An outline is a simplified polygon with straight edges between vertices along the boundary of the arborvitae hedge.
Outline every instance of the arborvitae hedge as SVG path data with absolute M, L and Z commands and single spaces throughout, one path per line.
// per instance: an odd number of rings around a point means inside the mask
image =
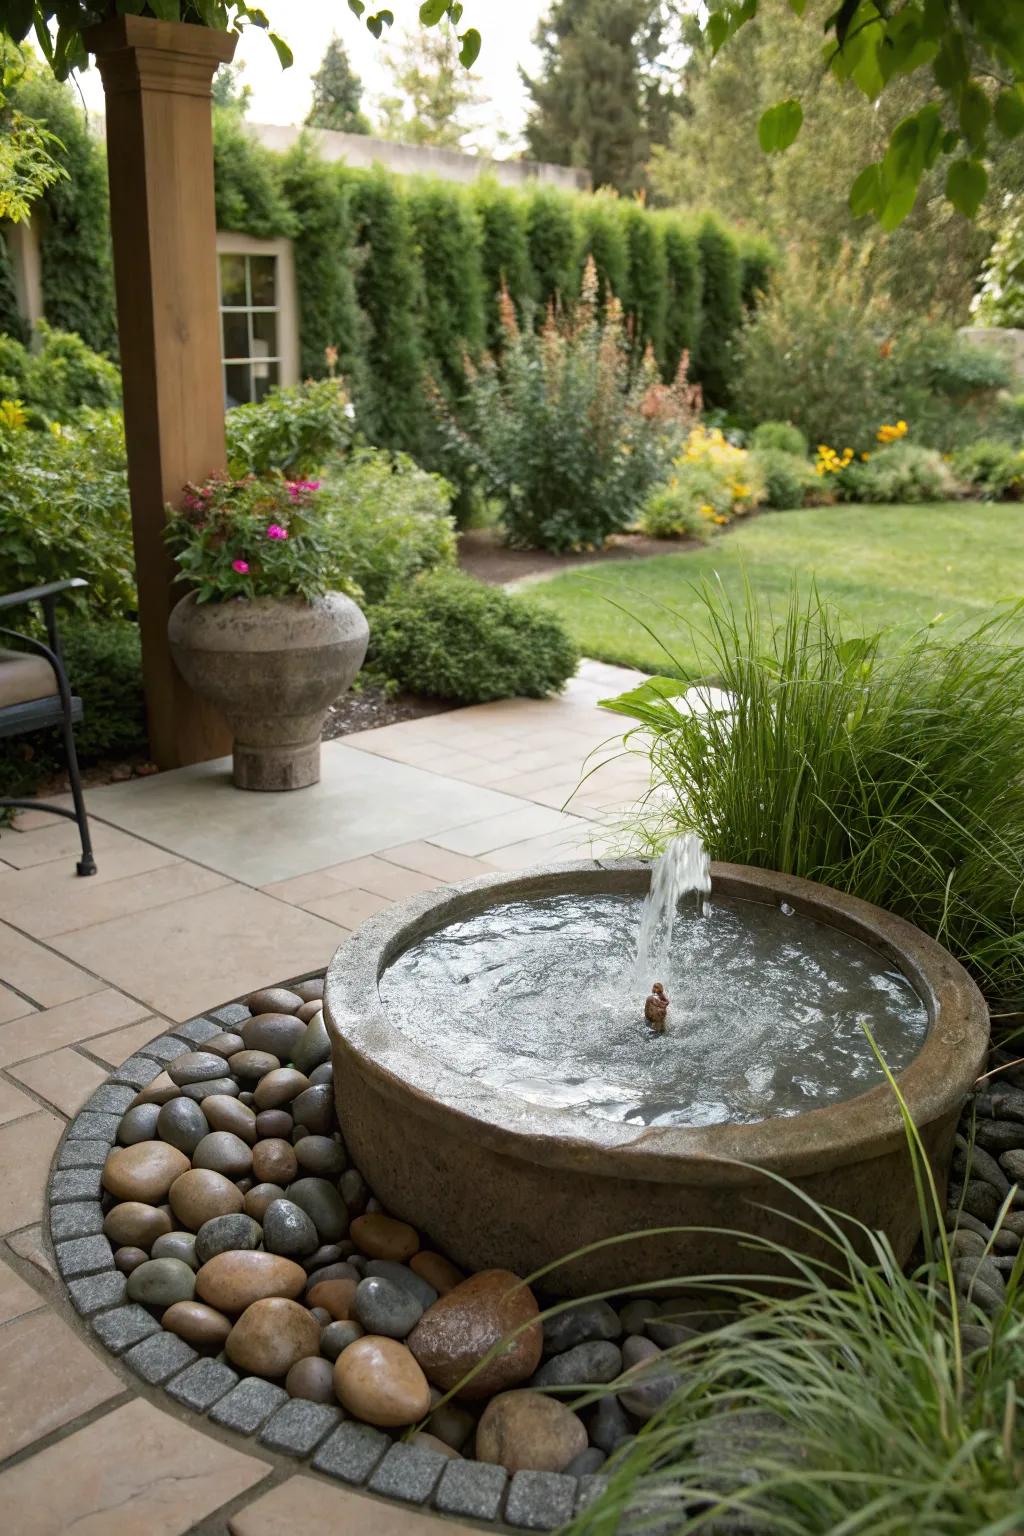
M 0 234 L 0 331 L 20 342 L 24 343 L 28 342 L 27 326 L 18 309 L 12 269 L 5 241 Z
M 318 376 L 326 370 L 325 348 L 334 346 L 359 407 L 361 428 L 374 442 L 430 454 L 424 384 L 429 373 L 448 391 L 459 391 L 464 354 L 502 345 L 496 294 L 504 280 L 523 320 L 532 309 L 539 324 L 549 303 L 573 304 L 587 255 L 594 255 L 604 297 L 609 287 L 622 302 L 639 352 L 651 341 L 666 379 L 674 374 L 683 348 L 691 352 L 691 378 L 702 383 L 709 406 L 729 405 L 733 343 L 744 312 L 768 280 L 775 257 L 766 243 L 738 237 L 713 217 L 695 224 L 672 212 L 653 212 L 614 196 L 563 193 L 541 184 L 509 189 L 486 179 L 470 187 L 354 170 L 321 161 L 307 142 L 280 156 L 251 139 L 238 115 L 223 110 L 215 115 L 215 169 L 219 227 L 260 237 L 288 236 L 294 240 L 303 374 Z M 67 89 L 41 75 L 18 86 L 19 104 L 47 122 L 65 143 L 71 177 L 48 191 L 42 242 L 44 305 L 50 323 L 79 332 L 94 348 L 111 348 L 115 335 L 104 158 Z M 11 330 L 17 323 L 0 260 L 0 328 Z

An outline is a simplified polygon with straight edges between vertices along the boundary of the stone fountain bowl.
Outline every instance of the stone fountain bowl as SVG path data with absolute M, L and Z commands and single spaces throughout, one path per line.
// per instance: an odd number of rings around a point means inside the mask
M 337 950 L 326 978 L 325 1001 L 338 1112 L 353 1159 L 387 1209 L 422 1230 L 434 1245 L 469 1271 L 499 1266 L 526 1276 L 590 1244 L 655 1227 L 685 1229 L 610 1244 L 560 1265 L 541 1282 L 542 1288 L 580 1295 L 677 1277 L 792 1274 L 789 1263 L 750 1235 L 826 1258 L 829 1249 L 791 1219 L 811 1217 L 801 1194 L 886 1234 L 900 1263 L 908 1261 L 922 1226 L 906 1135 L 896 1097 L 885 1081 L 855 1097 L 785 1118 L 697 1127 L 641 1126 L 601 1120 L 570 1109 L 535 1106 L 443 1067 L 396 1027 L 381 1004 L 378 980 L 398 955 L 433 931 L 499 903 L 566 894 L 647 894 L 650 864 L 620 860 L 545 866 L 511 876 L 499 873 L 420 895 L 373 918 Z M 965 971 L 942 947 L 904 919 L 818 883 L 746 866 L 712 864 L 714 892 L 760 903 L 789 903 L 796 912 L 861 939 L 901 971 L 923 1001 L 929 1025 L 921 1049 L 896 1079 L 944 1195 L 958 1114 L 987 1054 L 988 1014 L 982 995 Z

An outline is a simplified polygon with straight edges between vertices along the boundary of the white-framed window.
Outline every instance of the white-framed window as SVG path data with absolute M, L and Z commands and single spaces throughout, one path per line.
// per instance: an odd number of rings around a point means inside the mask
M 298 378 L 298 345 L 294 267 L 290 240 L 261 240 L 222 232 L 218 237 L 218 270 L 222 360 L 226 406 L 262 400 L 273 386 L 296 383 Z

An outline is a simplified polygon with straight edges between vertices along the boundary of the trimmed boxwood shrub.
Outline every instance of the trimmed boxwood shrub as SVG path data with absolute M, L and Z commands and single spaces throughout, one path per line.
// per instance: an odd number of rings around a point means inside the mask
M 560 689 L 577 668 L 578 654 L 558 618 L 529 606 L 498 588 L 489 587 L 458 571 L 435 571 L 422 576 L 368 613 L 371 637 L 368 664 L 370 671 L 410 691 L 463 704 L 481 703 L 509 697 L 543 697 Z
M 812 496 L 820 499 L 827 488 L 809 461 L 801 455 L 774 447 L 762 447 L 754 443 L 753 456 L 764 483 L 766 505 L 776 509 L 790 509 L 802 507 Z
M 987 438 L 978 441 L 954 454 L 953 466 L 956 473 L 968 488 L 971 494 L 985 500 L 1019 499 L 1024 488 L 1024 450 L 1004 440 Z
M 853 462 L 840 478 L 840 488 L 845 499 L 878 504 L 910 504 L 945 501 L 957 496 L 960 487 L 953 472 L 937 451 L 901 440 L 872 454 L 868 462 Z
M 768 420 L 762 422 L 755 427 L 751 437 L 751 448 L 764 451 L 777 450 L 806 459 L 808 452 L 808 442 L 804 433 L 792 423 L 787 421 Z

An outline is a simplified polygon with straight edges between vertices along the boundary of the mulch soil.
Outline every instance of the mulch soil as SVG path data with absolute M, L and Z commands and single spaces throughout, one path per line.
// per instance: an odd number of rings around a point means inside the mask
M 704 547 L 698 540 L 658 539 L 635 533 L 613 534 L 603 549 L 561 555 L 541 550 L 515 550 L 504 544 L 499 530 L 487 528 L 462 531 L 459 538 L 458 562 L 462 570 L 488 584 L 498 585 L 553 576 L 562 571 L 593 564 L 679 553 Z

